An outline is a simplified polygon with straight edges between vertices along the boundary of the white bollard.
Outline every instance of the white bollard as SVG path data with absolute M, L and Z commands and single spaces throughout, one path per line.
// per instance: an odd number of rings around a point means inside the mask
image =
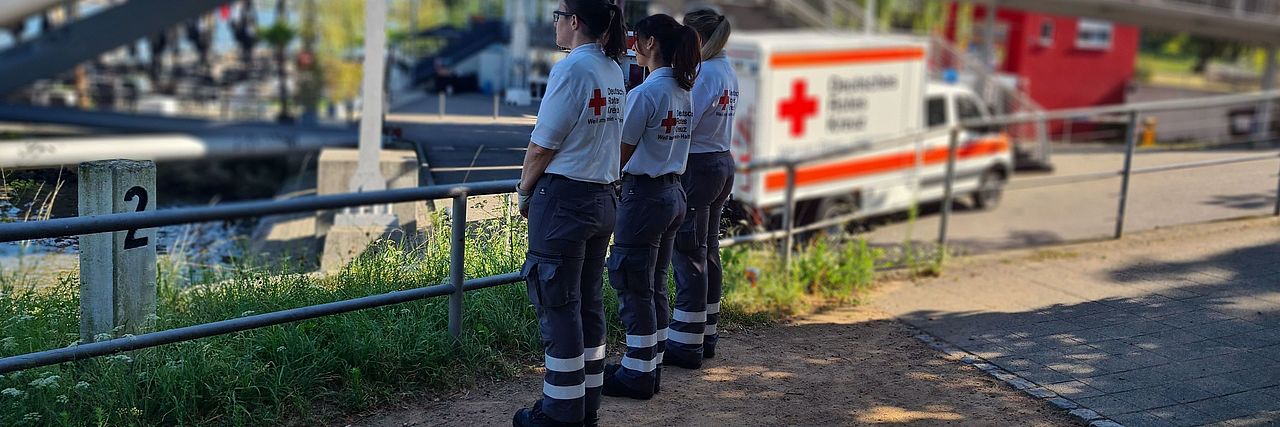
M 138 333 L 152 326 L 156 310 L 157 289 L 156 248 L 156 228 L 80 236 L 81 314 L 81 342 L 93 342 L 98 335 Z M 155 209 L 156 167 L 152 161 L 110 160 L 82 163 L 79 167 L 79 216 L 88 216 L 118 213 L 151 211 Z

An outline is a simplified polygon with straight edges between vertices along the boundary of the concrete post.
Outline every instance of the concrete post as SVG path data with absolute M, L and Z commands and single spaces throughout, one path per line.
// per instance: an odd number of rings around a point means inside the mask
M 992 90 L 995 58 L 996 12 L 996 6 L 994 1 L 985 3 L 985 11 L 984 40 L 981 57 L 982 61 L 982 73 L 979 79 L 979 85 L 978 89 L 979 95 L 986 102 L 993 104 L 995 99 L 991 94 Z
M 81 304 L 81 342 L 92 342 L 99 334 L 138 333 L 152 326 L 156 308 L 157 289 L 156 250 L 156 229 L 144 229 L 80 236 Z M 79 166 L 79 215 L 86 216 L 155 210 L 155 163 L 147 161 L 111 160 L 84 163 Z
M 365 2 L 365 41 L 363 67 L 362 104 L 362 116 L 360 125 L 359 160 L 356 173 L 352 178 L 350 184 L 352 192 L 386 190 L 386 182 L 379 169 L 382 138 L 384 83 L 386 47 L 385 22 L 387 14 L 387 0 L 370 0 Z
M 1260 103 L 1257 109 L 1257 116 L 1255 121 L 1258 125 L 1255 137 L 1255 145 L 1267 142 L 1271 139 L 1271 122 L 1274 117 L 1274 107 L 1277 101 L 1271 98 Z M 1261 85 L 1261 90 L 1268 91 L 1275 89 L 1277 74 L 1277 47 L 1273 45 L 1267 47 Z
M 864 13 L 863 21 L 864 31 L 865 34 L 870 35 L 874 33 L 876 25 L 876 4 L 877 0 L 865 0 L 865 5 L 863 9 Z

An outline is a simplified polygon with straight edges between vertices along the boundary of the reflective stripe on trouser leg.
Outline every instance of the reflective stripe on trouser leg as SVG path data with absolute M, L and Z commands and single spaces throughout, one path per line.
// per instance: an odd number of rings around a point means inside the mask
M 585 413 L 584 405 L 586 396 L 585 379 L 585 358 L 583 353 L 582 336 L 578 304 L 568 304 L 558 307 L 538 307 L 539 317 L 545 351 L 546 372 L 544 376 L 542 410 L 557 421 L 576 422 L 581 420 Z

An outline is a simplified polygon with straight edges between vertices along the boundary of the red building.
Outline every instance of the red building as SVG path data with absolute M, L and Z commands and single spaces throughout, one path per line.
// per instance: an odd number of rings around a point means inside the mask
M 1092 19 L 1041 14 L 1010 9 L 997 8 L 995 28 L 996 70 L 1017 76 L 1022 90 L 1043 107 L 1050 110 L 1121 103 L 1125 102 L 1126 90 L 1134 76 L 1140 34 L 1138 28 Z M 946 28 L 946 37 L 971 52 L 978 52 L 985 33 L 985 9 L 983 5 L 973 5 L 969 26 L 957 22 L 958 14 L 967 9 L 952 3 Z M 967 27 L 971 31 L 956 31 Z

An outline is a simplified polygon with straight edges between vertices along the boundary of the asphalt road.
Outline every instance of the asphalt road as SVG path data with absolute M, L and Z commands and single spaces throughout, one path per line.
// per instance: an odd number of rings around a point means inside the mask
M 1121 181 L 1118 177 L 1093 181 L 1007 191 L 1000 206 L 990 211 L 977 211 L 967 208 L 968 198 L 960 199 L 949 227 L 950 243 L 964 250 L 976 252 L 1104 238 L 1114 235 Z M 1124 229 L 1129 232 L 1177 225 L 1270 214 L 1275 205 L 1280 156 L 1268 160 L 1174 171 L 1135 175 L 1131 182 Z M 1053 174 L 1024 174 L 1013 177 L 1013 186 L 1024 185 L 1048 176 L 1064 176 L 1122 169 L 1123 153 L 1119 147 L 1072 147 L 1057 150 L 1053 159 L 1056 170 Z M 938 235 L 940 216 L 935 209 L 924 209 L 921 217 L 914 225 L 900 221 L 877 227 L 865 236 L 874 244 L 900 243 L 908 239 L 919 241 L 934 241 Z M 1136 168 L 1278 153 L 1278 150 L 1240 150 L 1139 152 L 1133 160 Z

